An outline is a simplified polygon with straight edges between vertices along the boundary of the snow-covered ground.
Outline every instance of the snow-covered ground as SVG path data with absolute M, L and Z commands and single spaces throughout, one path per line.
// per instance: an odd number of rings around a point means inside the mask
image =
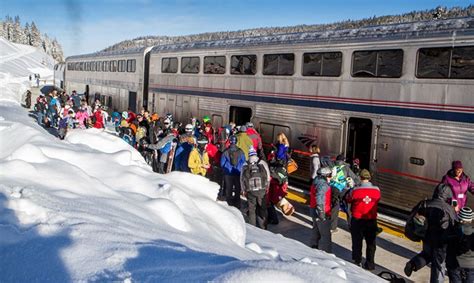
M 185 173 L 162 175 L 152 172 L 138 153 L 117 137 L 96 129 L 70 131 L 65 141 L 59 140 L 37 125 L 19 103 L 22 94 L 29 84 L 28 75 L 34 69 L 36 73 L 48 74 L 52 68 L 39 70 L 37 52 L 1 39 L 0 91 L 0 282 L 22 282 L 115 281 L 186 282 L 191 281 L 278 282 L 376 282 L 379 278 L 330 254 L 311 249 L 299 242 L 246 225 L 240 211 L 216 200 L 218 186 L 204 178 Z M 13 72 L 10 66 L 19 66 Z

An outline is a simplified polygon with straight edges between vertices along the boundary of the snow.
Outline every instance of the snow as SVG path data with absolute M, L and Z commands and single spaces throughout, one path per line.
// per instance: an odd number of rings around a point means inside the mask
M 16 61 L 21 61 L 27 69 L 39 68 L 34 62 L 36 52 L 25 52 L 26 48 L 2 48 L 12 44 L 1 40 L 0 49 L 9 51 L 1 54 L 16 58 L 0 65 L 2 88 L 0 101 L 0 282 L 17 282 L 120 281 L 126 282 L 157 281 L 226 281 L 249 282 L 264 281 L 287 282 L 375 282 L 381 280 L 375 276 L 330 254 L 311 249 L 299 242 L 245 224 L 241 211 L 215 200 L 219 186 L 202 177 L 185 173 L 155 174 L 136 151 L 116 136 L 97 129 L 72 130 L 62 142 L 37 125 L 19 103 L 22 93 L 29 83 L 25 73 L 18 69 L 10 74 L 9 64 L 17 65 Z M 50 69 L 36 71 L 47 73 Z

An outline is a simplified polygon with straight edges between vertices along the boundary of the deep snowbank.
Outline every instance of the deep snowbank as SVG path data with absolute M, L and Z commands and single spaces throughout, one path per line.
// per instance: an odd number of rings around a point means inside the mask
M 17 103 L 21 94 L 20 84 L 9 84 L 9 99 L 3 99 L 4 92 L 0 96 L 0 282 L 17 282 L 46 281 L 59 282 L 96 280 L 103 281 L 119 280 L 148 281 L 274 281 L 297 282 L 303 281 L 326 282 L 374 282 L 378 278 L 334 256 L 313 250 L 298 242 L 246 225 L 239 211 L 215 200 L 218 186 L 204 178 L 184 173 L 161 175 L 152 172 L 137 152 L 117 137 L 95 129 L 70 131 L 65 141 L 58 140 L 36 124 Z M 0 66 L 0 72 L 5 72 L 4 66 Z

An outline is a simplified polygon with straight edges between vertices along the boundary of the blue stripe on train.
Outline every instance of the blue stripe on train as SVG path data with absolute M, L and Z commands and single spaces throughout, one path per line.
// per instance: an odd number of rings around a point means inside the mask
M 220 92 L 215 92 L 187 90 L 164 88 L 150 88 L 150 92 L 157 92 L 173 94 L 178 94 L 200 96 L 242 100 L 267 103 L 274 103 L 288 105 L 311 107 L 342 110 L 380 114 L 408 117 L 433 119 L 438 120 L 459 122 L 474 123 L 474 114 L 431 110 L 427 110 L 407 108 L 380 106 L 368 105 L 364 105 L 345 103 L 318 101 L 272 97 L 233 94 Z

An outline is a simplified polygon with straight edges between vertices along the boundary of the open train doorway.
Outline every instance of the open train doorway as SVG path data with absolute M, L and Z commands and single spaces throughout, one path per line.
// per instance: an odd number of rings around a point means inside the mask
M 373 124 L 370 119 L 356 118 L 350 118 L 348 124 L 348 129 L 346 155 L 347 161 L 351 163 L 356 158 L 358 158 L 360 162 L 360 168 L 369 169 L 372 138 L 372 130 Z
M 86 85 L 85 87 L 84 96 L 87 102 L 91 105 L 92 105 L 92 103 L 89 99 L 89 85 Z
M 252 109 L 247 107 L 242 107 L 232 106 L 230 107 L 229 118 L 229 122 L 233 122 L 237 125 L 244 125 L 248 122 L 250 122 L 252 115 Z
M 133 92 L 129 91 L 129 97 L 128 106 L 130 110 L 136 113 L 137 111 L 136 107 L 137 105 L 137 92 Z

